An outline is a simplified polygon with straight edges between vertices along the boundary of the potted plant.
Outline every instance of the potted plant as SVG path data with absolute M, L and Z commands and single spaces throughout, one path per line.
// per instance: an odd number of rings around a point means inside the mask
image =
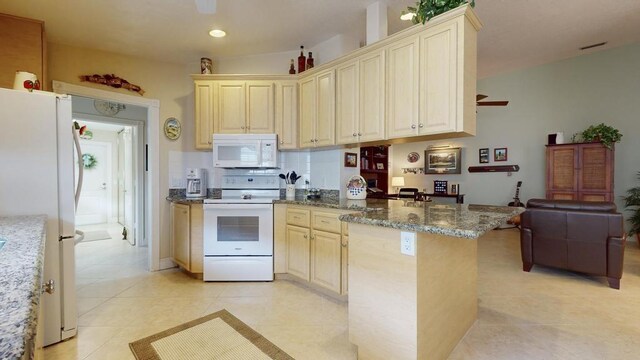
M 408 7 L 407 11 L 403 11 L 403 15 L 409 13 L 415 14 L 412 19 L 412 23 L 416 24 L 420 23 L 424 24 L 425 22 L 433 17 L 465 4 L 468 3 L 473 7 L 475 6 L 475 0 L 468 1 L 466 0 L 419 0 L 414 7 Z
M 611 149 L 613 145 L 621 140 L 622 134 L 616 129 L 608 125 L 602 124 L 588 126 L 590 127 L 578 134 L 584 142 L 601 142 L 606 148 Z
M 640 186 L 637 186 L 628 190 L 627 191 L 627 196 L 623 197 L 625 204 L 626 209 L 633 212 L 632 216 L 628 220 L 631 225 L 628 235 L 631 236 L 635 233 L 638 240 L 640 246 Z M 638 177 L 640 180 L 640 172 L 638 172 Z

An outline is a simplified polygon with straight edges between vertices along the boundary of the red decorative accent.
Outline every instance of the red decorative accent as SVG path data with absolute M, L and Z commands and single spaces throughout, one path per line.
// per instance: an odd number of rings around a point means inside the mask
M 87 126 L 86 125 L 82 126 L 79 130 L 79 135 L 83 135 L 86 130 Z
M 29 80 L 25 80 L 23 83 L 24 88 L 30 91 L 32 91 L 34 87 L 34 85 L 33 81 Z
M 117 76 L 113 74 L 106 74 L 102 75 L 95 74 L 91 75 L 83 75 L 79 76 L 81 81 L 85 81 L 110 86 L 116 88 L 123 88 L 138 93 L 142 96 L 145 92 L 140 86 L 129 83 L 128 81 Z

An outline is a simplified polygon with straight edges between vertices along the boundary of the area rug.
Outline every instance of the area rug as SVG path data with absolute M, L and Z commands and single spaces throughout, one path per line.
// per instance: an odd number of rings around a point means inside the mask
M 224 309 L 206 316 L 136 341 L 129 344 L 134 356 L 139 360 L 186 360 L 197 359 L 201 360 L 210 359 L 266 359 L 287 360 L 293 358 Z
M 102 240 L 109 240 L 112 238 L 111 237 L 107 231 L 103 230 L 98 230 L 100 231 L 85 231 L 84 234 L 84 238 L 81 242 L 86 242 Z

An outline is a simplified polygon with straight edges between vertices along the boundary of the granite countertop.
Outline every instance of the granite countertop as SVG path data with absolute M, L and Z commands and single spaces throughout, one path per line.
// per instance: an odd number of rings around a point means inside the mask
M 338 219 L 346 222 L 385 227 L 406 231 L 431 233 L 463 238 L 475 239 L 509 219 L 523 212 L 525 208 L 499 206 L 452 204 L 439 204 L 408 201 L 392 201 L 388 207 L 377 211 L 366 211 L 352 214 L 342 215 Z
M 40 297 L 40 292 L 43 273 L 45 238 L 46 215 L 34 216 L 0 217 L 0 238 L 7 240 L 4 246 L 0 251 L 0 313 L 0 359 L 21 359 L 26 350 L 33 354 L 34 349 L 26 349 L 24 345 L 28 342 L 33 347 L 36 328 Z
M 187 198 L 186 196 L 182 195 L 175 195 L 171 196 L 171 195 L 166 197 L 166 200 L 171 202 L 183 204 L 201 204 L 203 203 L 205 198 Z
M 381 199 L 351 200 L 344 198 L 331 198 L 307 199 L 304 197 L 297 197 L 293 199 L 288 199 L 284 197 L 278 200 L 274 200 L 274 204 L 284 204 L 320 207 L 345 210 L 368 211 L 378 210 L 388 208 L 391 200 Z

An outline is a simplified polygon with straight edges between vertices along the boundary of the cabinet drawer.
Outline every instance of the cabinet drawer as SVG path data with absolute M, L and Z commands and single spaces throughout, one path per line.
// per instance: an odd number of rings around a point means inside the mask
M 309 210 L 290 208 L 287 211 L 287 224 L 294 225 L 302 227 L 310 227 L 310 212 Z
M 312 225 L 315 230 L 320 230 L 340 234 L 341 232 L 341 222 L 338 218 L 339 214 L 314 211 L 312 218 Z

